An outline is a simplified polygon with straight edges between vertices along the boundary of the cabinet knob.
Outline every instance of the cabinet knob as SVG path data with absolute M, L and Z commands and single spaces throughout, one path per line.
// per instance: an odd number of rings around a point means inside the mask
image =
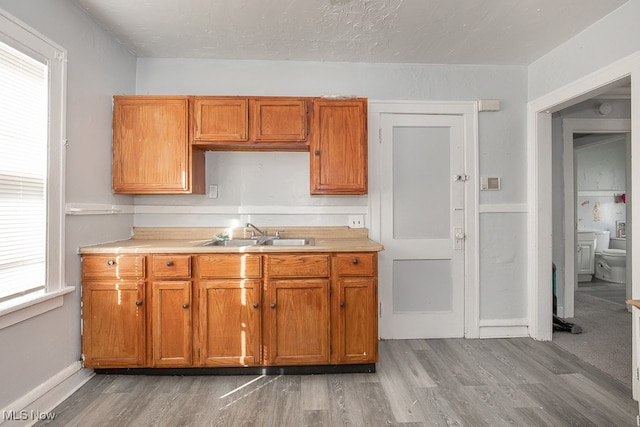
M 115 265 L 115 261 L 111 259 L 110 258 L 107 262 L 108 265 L 111 266 Z
M 343 301 L 340 302 L 340 307 L 343 307 L 341 308 L 345 307 L 345 302 Z
M 314 153 L 315 155 L 319 155 L 320 154 L 320 150 L 315 150 Z
M 139 307 L 140 306 L 142 306 L 143 302 L 141 300 L 137 300 L 135 303 L 135 305 Z
M 187 303 L 185 303 L 181 306 L 185 309 L 187 309 L 189 306 L 189 304 Z
M 253 307 L 257 309 L 259 306 L 259 304 L 258 303 L 254 303 L 253 306 Z
M 358 264 L 359 261 L 358 258 L 353 258 L 352 262 L 354 263 L 352 264 Z
M 275 309 L 276 305 L 275 303 L 271 303 L 270 306 L 272 309 Z
M 173 264 L 173 261 L 167 261 L 166 264 L 166 266 L 173 266 L 174 262 Z

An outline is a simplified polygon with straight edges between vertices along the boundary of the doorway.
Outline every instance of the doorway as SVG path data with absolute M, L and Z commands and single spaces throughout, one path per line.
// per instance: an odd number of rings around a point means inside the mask
M 552 187 L 552 113 L 609 91 L 639 78 L 637 65 L 640 55 L 632 55 L 528 103 L 529 189 L 530 214 L 529 229 L 529 249 L 530 257 L 529 272 L 530 336 L 540 340 L 552 340 L 552 289 L 548 284 L 551 280 L 552 251 L 553 247 L 552 220 L 553 203 L 552 196 L 547 190 Z M 633 155 L 631 159 L 631 175 L 629 193 L 631 199 L 639 199 L 638 186 L 632 183 L 640 181 L 640 156 Z M 633 276 L 633 271 L 640 271 L 640 260 L 633 256 L 634 241 L 632 229 L 627 228 L 627 267 Z M 631 101 L 633 110 L 637 110 L 637 104 L 640 99 L 640 87 L 636 85 L 631 87 Z M 640 282 L 632 280 L 632 296 L 637 299 L 640 295 Z M 637 135 L 640 130 L 640 122 L 632 120 L 632 132 Z M 639 221 L 640 213 L 636 208 L 628 219 Z M 633 323 L 633 348 L 635 352 L 637 324 Z M 638 395 L 638 379 L 634 376 L 634 396 Z M 637 365 L 635 358 L 631 358 L 634 372 Z M 636 144 L 632 143 L 631 152 L 637 151 Z

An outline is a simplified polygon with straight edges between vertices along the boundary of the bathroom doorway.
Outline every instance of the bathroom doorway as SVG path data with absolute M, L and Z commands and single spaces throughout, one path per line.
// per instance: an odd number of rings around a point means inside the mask
M 630 203 L 625 203 L 631 190 L 630 138 L 631 132 L 629 82 L 624 91 L 602 94 L 558 111 L 553 114 L 554 144 L 553 161 L 555 166 L 553 210 L 554 222 L 553 259 L 562 267 L 558 315 L 581 327 L 584 333 L 575 335 L 559 332 L 554 333 L 552 340 L 562 348 L 590 363 L 627 385 L 632 386 L 631 365 L 632 348 L 631 331 L 631 320 L 625 300 L 631 297 L 630 288 L 627 295 L 626 283 L 630 284 L 631 268 L 616 279 L 626 284 L 622 284 L 601 280 L 595 275 L 598 261 L 603 259 L 603 254 L 595 255 L 605 247 L 612 248 L 617 237 L 617 221 L 628 221 L 631 227 Z M 585 265 L 577 262 L 583 254 L 578 252 L 580 235 L 588 237 L 590 233 L 592 238 L 591 271 L 580 270 Z M 600 112 L 602 104 L 609 104 L 610 109 L 606 115 Z
M 615 221 L 630 220 L 630 204 L 626 203 L 626 194 L 631 191 L 627 186 L 630 182 L 630 140 L 631 132 L 630 107 L 630 98 L 624 93 L 629 93 L 627 88 L 627 92 L 614 92 L 593 98 L 555 113 L 554 124 L 562 128 L 562 176 L 564 184 L 562 199 L 564 208 L 555 204 L 554 217 L 564 216 L 562 227 L 556 219 L 553 227 L 564 232 L 555 234 L 562 240 L 554 239 L 554 259 L 559 261 L 561 275 L 558 288 L 563 291 L 559 299 L 558 316 L 565 318 L 572 318 L 575 312 L 575 292 L 578 287 L 578 277 L 582 275 L 577 266 L 578 230 L 611 230 L 610 237 L 617 237 Z M 577 178 L 578 168 L 576 163 L 578 151 L 591 151 L 585 158 L 600 155 L 598 160 L 588 160 L 591 166 L 601 168 L 597 173 L 591 174 L 581 171 L 581 176 Z M 625 160 L 606 160 L 603 155 L 612 147 L 605 144 L 616 144 Z M 616 115 L 611 111 L 612 117 L 589 117 L 589 115 L 600 115 L 599 110 L 600 106 L 605 103 L 616 110 Z M 625 281 L 629 286 L 625 296 L 628 300 L 631 296 L 629 267 Z M 624 172 L 607 172 L 613 163 L 624 168 Z M 616 93 L 622 93 L 621 99 L 611 99 Z M 620 138 L 624 139 L 622 149 L 619 144 Z

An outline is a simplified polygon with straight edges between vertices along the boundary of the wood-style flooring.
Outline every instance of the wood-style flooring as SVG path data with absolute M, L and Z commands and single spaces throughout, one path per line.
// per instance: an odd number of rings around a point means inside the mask
M 526 338 L 477 340 L 447 339 L 381 341 L 379 346 L 380 360 L 375 374 L 196 376 L 153 376 L 97 375 L 54 410 L 55 421 L 36 424 L 55 426 L 414 426 L 635 426 L 639 406 L 631 397 L 631 389 L 550 342 L 541 342 Z

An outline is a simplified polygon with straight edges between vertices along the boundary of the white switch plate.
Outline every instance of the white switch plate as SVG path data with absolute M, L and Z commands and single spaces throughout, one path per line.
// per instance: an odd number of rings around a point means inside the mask
M 351 228 L 364 228 L 364 216 L 362 215 L 352 215 L 348 217 L 348 226 Z
M 209 186 L 209 190 L 208 197 L 214 199 L 218 198 L 218 185 L 214 184 L 213 184 Z

